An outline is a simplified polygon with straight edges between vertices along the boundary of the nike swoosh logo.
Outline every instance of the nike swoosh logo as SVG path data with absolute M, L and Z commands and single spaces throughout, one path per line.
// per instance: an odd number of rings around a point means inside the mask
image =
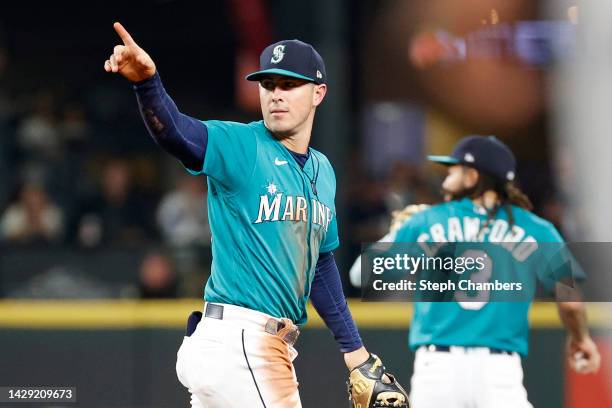
M 278 166 L 286 165 L 287 163 L 287 161 L 285 160 L 280 160 L 277 158 L 275 158 L 274 164 Z

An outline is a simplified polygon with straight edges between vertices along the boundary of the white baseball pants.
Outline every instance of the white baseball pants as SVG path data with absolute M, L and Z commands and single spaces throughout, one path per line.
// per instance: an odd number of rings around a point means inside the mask
M 176 369 L 179 380 L 191 392 L 191 407 L 196 408 L 301 408 L 297 379 L 293 365 L 297 352 L 278 336 L 265 332 L 264 327 L 271 316 L 252 310 L 231 305 L 223 305 L 223 319 L 203 317 L 191 337 L 185 337 L 177 355 Z
M 533 408 L 527 398 L 527 393 L 523 385 L 523 373 L 520 356 L 516 353 L 510 354 L 492 354 L 487 347 L 451 347 L 449 351 L 430 351 L 426 346 L 422 346 L 416 352 L 410 399 L 413 408 Z

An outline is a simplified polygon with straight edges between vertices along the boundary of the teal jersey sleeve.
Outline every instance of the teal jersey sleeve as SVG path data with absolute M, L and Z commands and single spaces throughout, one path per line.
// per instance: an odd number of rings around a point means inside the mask
M 198 172 L 187 170 L 193 174 L 205 174 L 217 182 L 228 191 L 237 191 L 248 183 L 253 172 L 257 157 L 257 137 L 249 124 L 212 120 L 203 122 L 208 131 L 208 143 L 202 170 Z
M 546 237 L 546 243 L 543 244 L 543 265 L 538 270 L 538 278 L 547 291 L 553 292 L 557 283 L 561 283 L 574 288 L 574 284 L 585 280 L 586 276 L 584 271 L 555 227 L 548 222 L 545 229 Z

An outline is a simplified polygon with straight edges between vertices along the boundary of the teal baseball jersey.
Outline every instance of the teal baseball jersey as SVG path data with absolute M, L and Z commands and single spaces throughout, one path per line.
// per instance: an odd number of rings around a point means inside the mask
M 205 301 L 237 305 L 269 314 L 276 317 L 287 317 L 299 325 L 306 322 L 306 305 L 319 253 L 331 251 L 339 246 L 334 199 L 336 184 L 334 172 L 327 158 L 322 153 L 309 148 L 309 157 L 302 169 L 291 154 L 265 127 L 262 121 L 247 124 L 221 121 L 204 121 L 208 131 L 208 143 L 202 171 L 191 173 L 208 175 L 208 212 L 212 235 L 212 251 L 213 257 L 211 275 L 206 285 L 204 296 Z
M 486 260 L 486 266 L 481 272 L 480 281 L 484 282 L 495 278 L 507 283 L 519 277 L 526 290 L 534 289 L 538 280 L 551 290 L 557 277 L 548 275 L 557 261 L 562 266 L 562 238 L 553 225 L 523 208 L 511 206 L 515 224 L 511 227 L 505 209 L 500 209 L 496 217 L 487 224 L 487 214 L 484 208 L 474 204 L 470 199 L 464 199 L 433 206 L 409 219 L 397 232 L 394 241 L 408 243 L 429 243 L 454 242 L 453 247 L 471 251 L 472 255 L 482 253 Z M 469 293 L 457 290 L 450 301 L 440 302 L 415 302 L 413 319 L 409 335 L 409 344 L 412 349 L 431 344 L 446 346 L 487 347 L 517 352 L 525 356 L 528 351 L 528 315 L 531 299 L 518 301 L 497 301 L 488 293 Z M 538 251 L 548 251 L 554 255 L 537 256 Z M 520 249 L 535 248 L 531 253 Z

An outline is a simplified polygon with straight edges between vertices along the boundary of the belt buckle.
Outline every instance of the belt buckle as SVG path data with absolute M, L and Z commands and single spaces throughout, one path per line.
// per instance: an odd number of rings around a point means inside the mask
M 272 318 L 266 322 L 265 331 L 270 334 L 275 335 L 280 338 L 290 346 L 293 346 L 296 342 L 298 338 L 300 333 L 298 327 L 294 325 L 292 321 L 286 318 L 283 318 L 280 320 Z

